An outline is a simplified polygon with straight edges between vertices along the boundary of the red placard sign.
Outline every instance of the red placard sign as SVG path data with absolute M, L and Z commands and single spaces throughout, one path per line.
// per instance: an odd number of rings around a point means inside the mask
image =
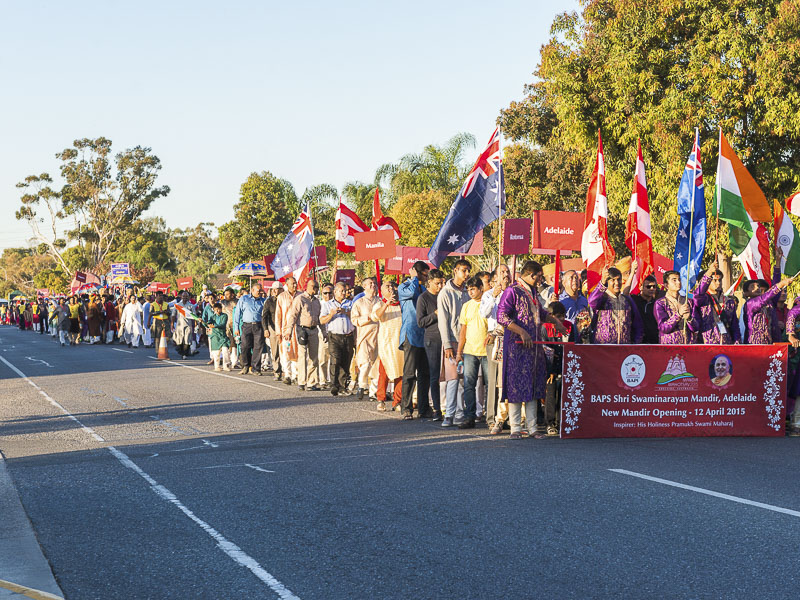
M 351 287 L 355 285 L 356 271 L 355 269 L 339 269 L 336 271 L 336 275 L 334 283 L 342 282 L 345 283 Z
M 193 286 L 193 277 L 186 277 L 184 278 L 177 278 L 176 281 L 177 287 L 179 290 L 188 289 Z
M 434 268 L 428 258 L 428 254 L 431 248 L 425 247 L 403 247 L 403 274 L 410 275 L 411 269 L 416 261 L 424 261 L 430 268 Z
M 595 345 L 569 344 L 565 346 L 564 357 L 561 420 L 561 436 L 568 438 L 632 437 L 745 436 L 784 436 L 788 344 L 770 345 Z M 592 375 L 598 373 L 609 374 L 602 377 Z
M 86 273 L 78 271 L 76 271 L 75 276 L 75 280 L 78 282 L 82 283 L 86 283 L 87 278 Z
M 393 230 L 372 230 L 370 231 L 354 233 L 355 251 L 355 260 L 360 261 L 387 259 L 394 257 L 396 252 L 395 247 L 396 245 Z
M 580 250 L 585 216 L 582 212 L 549 211 L 540 210 L 533 212 L 532 245 L 531 253 L 538 254 L 544 254 L 548 251 L 565 250 Z
M 325 246 L 315 246 L 311 254 L 311 262 L 317 261 L 314 266 L 317 269 L 322 269 L 328 266 L 327 263 L 327 250 Z
M 42 289 L 37 289 L 37 296 L 45 298 L 48 298 L 50 295 L 50 291 L 47 287 Z
M 384 275 L 403 275 L 403 266 L 404 265 L 403 256 L 404 246 L 396 246 L 396 253 L 395 257 L 386 260 L 384 270 Z
M 654 265 L 655 275 L 658 283 L 661 284 L 663 280 L 663 276 L 665 272 L 673 269 L 674 264 L 673 260 L 654 252 Z
M 517 255 L 528 254 L 530 250 L 531 223 L 531 219 L 505 219 L 503 222 L 503 233 L 501 254 L 506 255 Z

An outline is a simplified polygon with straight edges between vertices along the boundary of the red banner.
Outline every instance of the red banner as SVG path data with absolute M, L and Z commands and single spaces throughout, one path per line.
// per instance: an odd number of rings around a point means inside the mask
M 428 258 L 430 248 L 426 247 L 403 247 L 403 270 L 402 274 L 409 275 L 415 262 L 420 261 L 425 262 L 431 270 L 433 267 Z
M 395 257 L 395 240 L 393 230 L 372 230 L 370 231 L 354 233 L 355 249 L 355 259 L 358 261 L 363 261 L 383 259 L 389 259 Z
M 334 283 L 342 282 L 345 283 L 351 287 L 355 285 L 356 269 L 339 269 L 336 271 L 336 275 Z
M 82 283 L 86 283 L 87 280 L 86 273 L 78 271 L 76 271 L 75 276 L 75 280 L 78 282 Z
M 728 436 L 784 436 L 787 369 L 787 343 L 770 345 L 565 345 L 564 353 L 561 422 L 561 436 L 565 438 Z
M 179 290 L 188 289 L 193 286 L 193 277 L 186 277 L 184 278 L 177 278 L 176 281 L 177 287 Z
M 532 245 L 531 254 L 548 253 L 545 251 L 566 250 L 580 250 L 585 216 L 583 212 L 572 212 L 539 210 L 533 212 Z
M 658 284 L 662 284 L 664 273 L 669 270 L 673 270 L 674 262 L 673 260 L 654 252 L 654 265 L 655 275 Z
M 501 255 L 519 255 L 528 254 L 530 249 L 531 224 L 531 220 L 526 218 L 518 219 L 504 219 L 503 224 L 502 248 Z
M 403 254 L 404 246 L 396 246 L 396 256 L 385 261 L 384 272 L 385 275 L 402 275 L 404 263 Z
M 50 291 L 47 287 L 42 289 L 37 289 L 37 296 L 45 298 L 48 298 L 50 295 Z

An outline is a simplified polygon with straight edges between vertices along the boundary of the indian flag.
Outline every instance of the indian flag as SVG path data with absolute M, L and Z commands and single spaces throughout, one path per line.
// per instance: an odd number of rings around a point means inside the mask
M 776 247 L 780 262 L 781 272 L 790 277 L 795 276 L 800 270 L 800 236 L 798 236 L 798 232 L 790 218 L 785 212 L 778 201 L 774 201 L 774 207 L 775 217 L 774 224 L 776 240 Z
M 176 303 L 173 305 L 177 312 L 181 314 L 183 317 L 191 320 L 202 321 L 202 319 L 196 315 L 191 311 L 180 305 Z
M 736 260 L 740 261 L 751 278 L 770 278 L 769 238 L 766 228 L 763 223 L 772 221 L 772 215 L 765 195 L 731 147 L 720 129 L 720 145 L 715 198 L 715 210 L 718 218 L 728 222 L 730 245 Z

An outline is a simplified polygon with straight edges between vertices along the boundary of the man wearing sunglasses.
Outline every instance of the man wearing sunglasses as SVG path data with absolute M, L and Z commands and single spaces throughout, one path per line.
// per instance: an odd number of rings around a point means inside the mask
M 651 274 L 643 280 L 639 294 L 633 294 L 630 296 L 639 311 L 643 322 L 644 334 L 642 344 L 659 344 L 658 323 L 655 317 L 655 303 L 659 296 L 659 289 L 655 275 Z
M 329 351 L 327 325 L 320 323 L 319 329 L 321 335 L 319 345 L 319 375 L 318 379 L 321 389 L 328 389 L 330 382 L 330 375 L 329 364 L 330 356 Z M 328 283 L 322 286 L 320 294 L 320 300 L 321 306 L 333 299 L 333 284 Z

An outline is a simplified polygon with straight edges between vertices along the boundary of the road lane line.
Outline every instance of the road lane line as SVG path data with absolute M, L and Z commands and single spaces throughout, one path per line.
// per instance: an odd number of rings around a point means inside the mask
M 608 470 L 617 473 L 631 476 L 650 481 L 715 497 L 738 503 L 752 506 L 796 517 L 800 517 L 800 511 L 785 508 L 742 498 L 676 482 L 646 475 L 622 469 L 610 469 Z
M 65 415 L 76 423 L 95 440 L 101 442 L 106 441 L 90 427 L 86 426 L 78 419 L 68 411 L 59 403 L 49 396 L 46 392 L 30 379 L 21 371 L 15 366 L 0 355 L 0 360 L 4 363 L 26 382 L 32 386 L 35 389 L 55 407 L 62 411 Z
M 120 352 L 133 354 L 134 352 L 132 351 L 115 348 L 111 348 L 111 350 L 112 350 Z
M 106 447 L 116 459 L 126 467 L 132 470 L 144 479 L 158 496 L 175 506 L 189 518 L 202 528 L 205 532 L 217 542 L 217 546 L 228 556 L 238 564 L 246 568 L 265 584 L 283 600 L 298 600 L 300 599 L 268 572 L 253 558 L 207 523 L 198 517 L 187 507 L 169 490 L 160 484 L 137 465 L 124 453 L 113 446 Z M 13 370 L 16 374 L 33 387 L 52 404 L 60 409 L 66 415 L 80 425 L 83 430 L 99 441 L 106 441 L 90 428 L 84 425 L 15 366 L 0 356 L 0 360 Z
M 273 576 L 260 566 L 257 561 L 203 520 L 198 517 L 176 497 L 173 493 L 163 486 L 140 468 L 125 454 L 111 445 L 108 450 L 125 466 L 141 476 L 151 487 L 156 494 L 166 501 L 172 504 L 198 525 L 211 537 L 216 541 L 219 548 L 227 555 L 237 563 L 251 571 L 256 577 L 266 584 L 283 600 L 300 600 L 294 594 Z
M 261 472 L 268 473 L 275 473 L 275 471 L 267 470 L 257 466 L 247 463 L 243 465 L 254 470 Z
M 177 366 L 194 370 L 213 375 L 232 379 L 238 381 L 263 386 L 278 391 L 286 391 L 286 388 L 281 388 L 264 383 L 242 378 L 244 377 L 238 377 L 204 369 L 183 364 L 169 360 L 162 360 L 162 362 L 168 363 Z M 148 356 L 154 360 L 158 360 L 156 357 Z
M 167 421 L 162 419 L 157 415 L 151 415 L 150 418 L 162 424 L 174 432 L 178 433 L 182 435 L 189 436 L 194 435 L 202 433 L 194 428 L 194 433 L 186 431 L 174 425 Z

